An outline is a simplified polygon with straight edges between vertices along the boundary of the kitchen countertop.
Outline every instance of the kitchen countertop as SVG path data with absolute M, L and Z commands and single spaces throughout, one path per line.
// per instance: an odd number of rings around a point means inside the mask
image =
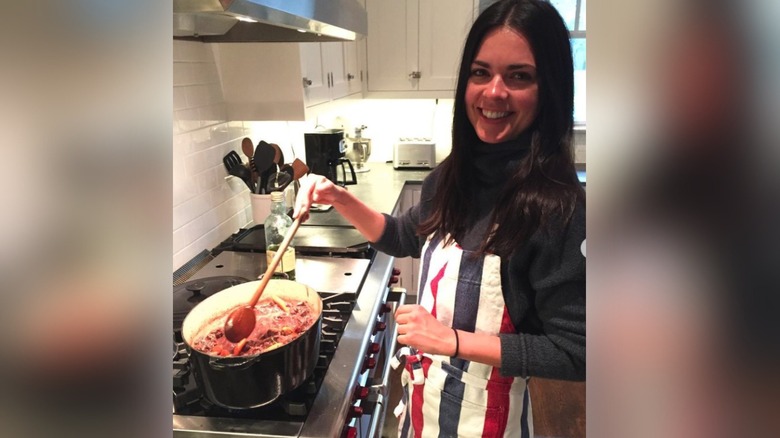
M 398 170 L 394 169 L 391 163 L 368 162 L 364 165 L 371 171 L 356 174 L 358 184 L 345 186 L 348 190 L 366 204 L 379 212 L 391 214 L 397 203 L 406 184 L 421 184 L 423 180 L 432 170 L 426 169 L 418 169 Z M 334 209 L 332 208 L 325 212 L 311 211 L 309 220 L 302 225 L 352 226 Z

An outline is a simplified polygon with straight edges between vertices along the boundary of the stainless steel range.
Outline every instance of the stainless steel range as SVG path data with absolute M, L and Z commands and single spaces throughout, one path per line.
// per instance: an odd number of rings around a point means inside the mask
M 384 402 L 388 395 L 389 357 L 395 345 L 396 333 L 392 312 L 404 298 L 403 290 L 389 288 L 394 275 L 393 258 L 373 250 L 352 228 L 301 226 L 300 240 L 296 235 L 296 251 L 300 254 L 296 266 L 296 281 L 306 284 L 318 291 L 323 299 L 323 324 L 319 359 L 313 375 L 300 386 L 267 406 L 245 410 L 231 410 L 212 405 L 203 397 L 198 387 L 198 377 L 189 365 L 187 348 L 176 331 L 190 308 L 209 295 L 232 285 L 254 280 L 266 270 L 264 243 L 260 241 L 262 226 L 240 230 L 212 251 L 206 251 L 174 275 L 173 430 L 176 437 L 379 437 L 386 410 Z

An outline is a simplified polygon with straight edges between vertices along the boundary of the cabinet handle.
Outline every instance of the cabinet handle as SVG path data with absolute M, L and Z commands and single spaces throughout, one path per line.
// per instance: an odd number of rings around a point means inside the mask
M 351 81 L 351 79 L 352 81 L 355 77 L 356 76 L 350 73 L 348 73 L 347 76 L 347 80 Z
M 414 71 L 409 74 L 409 76 L 410 78 L 415 79 L 420 79 L 421 77 L 421 72 L 419 71 Z
M 327 72 L 328 88 L 331 88 L 332 84 L 332 79 L 330 71 L 328 74 Z
M 303 83 L 303 87 L 306 88 L 312 85 L 312 81 L 309 79 L 305 77 L 304 77 L 302 81 Z

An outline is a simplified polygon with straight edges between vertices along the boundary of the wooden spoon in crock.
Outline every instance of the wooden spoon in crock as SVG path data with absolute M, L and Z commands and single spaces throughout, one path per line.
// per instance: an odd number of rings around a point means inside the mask
M 294 221 L 277 250 L 271 262 L 268 266 L 255 293 L 247 305 L 236 309 L 229 315 L 224 327 L 224 332 L 227 339 L 231 342 L 236 343 L 249 336 L 255 327 L 256 323 L 256 319 L 254 308 L 271 278 L 273 273 L 298 229 L 300 224 L 300 216 L 294 220 Z
M 242 150 L 247 157 L 249 161 L 249 168 L 251 172 L 252 183 L 255 184 L 257 183 L 258 174 L 255 168 L 253 157 L 254 153 L 254 147 L 250 138 L 246 137 L 242 141 Z

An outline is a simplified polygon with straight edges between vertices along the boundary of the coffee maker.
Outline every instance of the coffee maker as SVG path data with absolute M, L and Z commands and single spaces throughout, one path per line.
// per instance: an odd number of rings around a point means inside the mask
M 332 129 L 304 134 L 305 140 L 306 163 L 312 173 L 322 175 L 329 179 L 335 184 L 343 186 L 357 184 L 356 175 L 351 161 L 345 157 L 346 146 L 344 136 L 344 131 L 341 129 Z M 347 169 L 346 165 L 349 169 L 350 179 L 347 178 Z M 341 170 L 341 175 L 339 175 L 339 167 Z

